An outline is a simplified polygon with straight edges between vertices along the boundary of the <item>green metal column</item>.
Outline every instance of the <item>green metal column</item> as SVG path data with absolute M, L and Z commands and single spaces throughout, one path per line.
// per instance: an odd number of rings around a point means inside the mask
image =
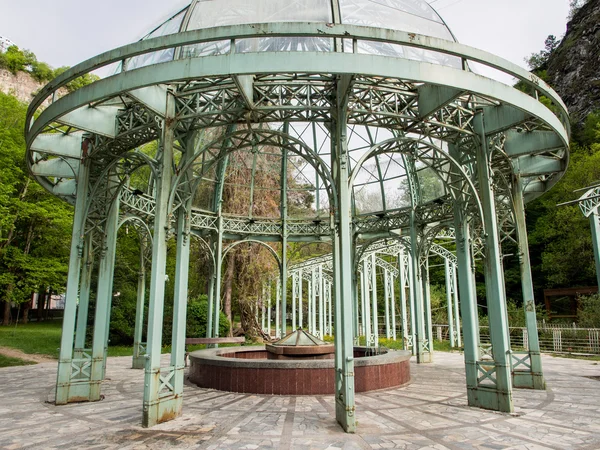
M 147 357 L 145 372 L 142 425 L 147 428 L 169 420 L 173 417 L 171 411 L 161 403 L 161 392 L 164 387 L 164 381 L 161 372 L 162 327 L 163 323 L 167 251 L 167 233 L 170 226 L 169 209 L 169 200 L 172 176 L 174 134 L 176 123 L 174 119 L 175 113 L 175 102 L 172 92 L 167 93 L 166 109 L 167 113 L 162 126 L 161 152 L 160 157 L 156 190 L 156 203 L 154 224 L 152 262 L 149 303 L 147 341 Z
M 298 277 L 297 273 L 299 272 L 294 272 L 292 276 L 292 332 L 296 330 L 297 322 L 296 314 L 297 302 Z
M 591 227 L 592 239 L 592 243 L 594 255 L 596 271 L 597 283 L 600 290 L 600 214 L 597 208 L 596 211 L 592 212 L 589 217 Z
M 278 278 L 276 282 L 276 304 L 275 306 L 276 310 L 275 317 L 275 330 L 276 328 L 275 334 L 277 339 L 281 338 L 280 315 L 281 290 L 281 278 Z
M 393 274 L 390 274 L 390 279 L 388 288 L 390 293 L 391 312 L 392 330 L 392 338 L 395 342 L 397 340 L 396 319 L 396 315 L 397 307 L 396 309 L 395 291 L 395 287 L 394 278 Z
M 338 80 L 337 101 L 334 110 L 332 128 L 332 144 L 331 159 L 332 175 L 337 193 L 337 210 L 334 211 L 333 262 L 335 286 L 335 365 L 336 381 L 335 385 L 336 419 L 345 431 L 351 433 L 356 432 L 353 336 L 352 274 L 353 246 L 351 216 L 351 190 L 349 184 L 349 161 L 347 137 L 347 95 L 350 80 L 342 77 Z
M 524 355 L 514 352 L 512 357 L 513 361 L 512 379 L 515 387 L 543 390 L 545 387 L 539 343 L 536 312 L 527 233 L 522 180 L 520 176 L 516 175 L 512 183 L 514 207 L 517 231 L 522 292 L 528 338 L 528 351 Z M 530 359 L 527 365 L 527 355 Z
M 474 127 L 479 136 L 479 142 L 477 146 L 477 171 L 480 195 L 484 214 L 485 248 L 485 269 L 486 291 L 491 340 L 494 360 L 492 366 L 488 363 L 477 365 L 480 372 L 492 386 L 484 388 L 481 382 L 478 392 L 478 399 L 482 407 L 504 412 L 513 412 L 510 344 L 508 337 L 505 286 L 501 257 L 495 200 L 495 196 L 492 187 L 493 183 L 490 164 L 490 157 L 482 110 L 477 112 L 474 119 Z
M 414 303 L 414 308 L 411 312 L 415 322 L 415 330 L 414 334 L 417 339 L 412 342 L 415 348 L 417 359 L 417 363 L 427 363 L 431 362 L 431 343 L 427 341 L 425 322 L 425 313 L 422 284 L 422 276 L 419 258 L 418 234 L 417 227 L 415 223 L 415 211 L 413 207 L 410 214 L 410 230 L 411 250 L 410 254 L 411 264 L 411 290 Z
M 327 299 L 329 307 L 328 308 L 328 312 L 329 332 L 329 336 L 333 336 L 334 334 L 333 323 L 333 314 L 332 293 L 332 286 L 329 282 L 328 284 L 327 291 Z M 355 335 L 356 342 L 358 342 L 358 335 Z M 356 319 L 355 322 L 356 324 Z
M 214 311 L 213 313 L 214 305 L 214 289 L 215 279 L 214 267 L 215 261 L 213 261 L 213 264 L 209 270 L 207 292 L 208 290 L 208 300 L 207 323 L 206 335 L 205 337 L 209 338 L 213 337 L 213 325 Z
M 185 362 L 186 316 L 187 310 L 190 245 L 191 236 L 190 231 L 191 219 L 192 197 L 190 196 L 188 201 L 180 207 L 177 213 L 177 245 L 174 290 L 173 318 L 172 327 L 172 344 L 170 363 L 169 367 L 161 371 L 161 383 L 165 386 L 160 393 L 160 415 L 170 420 L 180 416 L 182 412 Z
M 118 197 L 110 207 L 107 216 L 102 252 L 99 263 L 98 286 L 97 290 L 92 350 L 90 389 L 89 401 L 99 401 L 101 397 L 101 384 L 105 377 L 108 340 L 111 310 L 113 295 L 113 285 L 118 227 L 119 213 L 119 202 Z
M 453 304 L 453 284 L 452 275 L 448 259 L 445 259 L 444 263 L 445 267 L 446 294 L 447 305 L 447 309 L 449 332 L 449 338 L 451 347 L 454 348 L 456 345 L 454 331 Z
M 365 263 L 363 260 L 363 268 L 360 273 L 361 289 L 361 323 L 362 321 L 361 335 L 365 336 L 366 343 L 368 344 L 367 325 L 368 327 L 369 320 L 364 319 L 369 317 L 366 314 L 366 305 L 365 305 L 367 297 L 367 293 L 368 291 L 366 286 L 365 279 L 366 275 L 364 265 L 365 267 Z
M 462 318 L 462 327 L 464 342 L 464 353 L 466 376 L 466 381 L 468 393 L 468 403 L 472 406 L 479 406 L 477 399 L 478 376 L 479 344 L 479 326 L 475 286 L 473 282 L 472 270 L 473 266 L 470 239 L 470 228 L 468 220 L 464 212 L 464 205 L 456 201 L 454 209 L 456 245 L 456 252 L 458 264 L 458 283 L 460 298 L 460 306 Z
M 78 382 L 79 378 L 89 379 L 89 358 L 73 358 L 73 351 L 81 266 L 84 242 L 83 237 L 85 229 L 85 210 L 88 199 L 89 179 L 89 163 L 87 159 L 82 159 L 78 173 L 75 212 L 74 216 L 66 294 L 57 377 L 55 405 L 62 405 L 72 402 L 76 402 L 88 399 L 88 385 Z
M 132 369 L 145 369 L 145 356 L 146 350 L 145 345 L 142 340 L 143 338 L 143 326 L 145 314 L 146 271 L 145 262 L 146 243 L 146 239 L 141 236 L 140 249 L 140 270 L 139 270 L 136 307 L 136 313 L 134 337 Z
M 320 339 L 323 339 L 325 335 L 325 301 L 324 288 L 323 269 L 322 265 L 319 265 L 318 273 L 319 277 L 319 327 Z
M 301 268 L 298 272 L 298 326 L 301 330 L 303 327 L 303 271 Z
M 422 283 L 425 325 L 426 339 L 428 343 L 428 349 L 430 353 L 430 358 L 428 362 L 432 362 L 434 349 L 434 341 L 432 321 L 431 300 L 428 258 L 421 264 L 422 275 L 421 279 Z
M 363 320 L 365 329 L 364 329 L 366 341 L 366 346 L 369 347 L 374 345 L 374 334 L 372 328 L 371 300 L 370 289 L 371 278 L 370 275 L 369 260 L 368 262 L 369 257 L 365 257 L 363 261 L 364 290 L 364 313 Z
M 461 329 L 459 309 L 458 283 L 457 278 L 457 268 L 455 264 L 452 264 L 451 268 L 453 284 L 454 288 L 453 294 L 454 312 L 455 325 L 456 339 L 456 343 L 458 347 L 462 347 L 461 336 Z
M 288 256 L 287 252 L 288 246 L 287 216 L 288 210 L 288 201 L 287 197 L 288 181 L 287 177 L 288 169 L 288 150 L 284 149 L 282 152 L 282 167 L 281 178 L 282 182 L 281 195 L 281 208 L 282 230 L 281 274 L 280 278 L 281 290 L 281 325 L 282 329 L 281 336 L 283 337 L 287 335 L 287 287 L 288 277 L 287 270 L 288 262 Z
M 462 319 L 462 331 L 464 343 L 464 354 L 468 402 L 469 406 L 481 406 L 478 396 L 478 372 L 479 346 L 480 342 L 476 292 L 473 273 L 474 269 L 471 248 L 471 237 L 469 219 L 467 215 L 467 206 L 463 197 L 454 202 L 454 218 L 458 277 L 458 287 L 460 298 L 460 307 Z M 459 148 L 451 145 L 449 149 L 451 156 L 460 161 L 461 152 Z M 457 180 L 453 178 L 453 182 Z
M 404 249 L 402 246 L 398 255 L 398 261 L 399 271 L 398 282 L 400 289 L 400 304 L 401 316 L 402 330 L 403 350 L 409 350 L 409 338 L 407 306 L 406 285 L 406 280 L 407 276 L 405 268 L 405 260 Z
M 415 318 L 416 316 L 416 295 L 417 289 L 415 289 L 413 274 L 413 263 L 412 258 L 409 250 L 408 261 L 408 274 L 409 296 L 408 300 L 409 304 L 410 324 L 410 328 L 411 348 L 413 356 L 417 356 L 417 327 Z
M 389 339 L 391 338 L 390 321 L 390 317 L 389 294 L 389 285 L 388 270 L 384 268 L 384 292 L 385 326 L 386 338 Z
M 272 321 L 272 290 L 271 281 L 269 280 L 267 284 L 267 297 L 268 301 L 267 306 L 267 334 L 270 339 L 271 335 Z
M 214 315 L 213 318 L 213 337 L 219 337 L 220 314 L 221 306 L 221 280 L 223 256 L 223 234 L 224 228 L 223 217 L 221 212 L 221 208 L 219 208 L 218 227 L 218 235 L 216 236 L 215 263 L 214 289 L 213 310 Z M 216 343 L 214 346 L 219 347 Z
M 88 235 L 85 239 L 83 253 L 82 268 L 80 285 L 79 302 L 77 310 L 77 321 L 75 339 L 75 358 L 82 358 L 86 351 L 85 347 L 89 308 L 89 304 L 93 266 L 92 240 L 92 236 Z
M 359 293 L 358 266 L 357 262 L 353 258 L 352 285 L 352 290 L 354 326 L 354 345 L 358 346 L 360 343 L 360 321 L 359 317 L 360 305 Z M 331 320 L 331 303 L 329 306 L 329 324 L 330 336 L 332 332 L 331 327 L 332 327 Z M 356 239 L 354 242 L 354 248 L 356 248 Z M 328 291 L 328 295 L 330 296 L 330 291 Z M 356 258 L 356 255 L 353 256 Z
M 372 312 L 372 323 L 373 345 L 376 349 L 379 347 L 378 305 L 377 292 L 376 264 L 376 255 L 374 252 L 371 256 L 371 276 Z

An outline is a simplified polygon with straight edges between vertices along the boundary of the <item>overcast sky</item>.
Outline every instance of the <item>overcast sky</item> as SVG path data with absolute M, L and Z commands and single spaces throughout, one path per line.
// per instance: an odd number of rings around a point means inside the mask
M 75 64 L 105 51 L 137 40 L 185 2 L 178 0 L 55 0 L 51 1 L 39 0 L 28 1 L 0 0 L 0 36 L 8 37 L 20 47 L 32 50 L 40 59 L 55 67 Z M 568 13 L 568 0 L 438 0 L 429 2 L 437 9 L 461 43 L 488 51 L 525 67 L 524 58 L 542 48 L 546 37 L 550 34 L 562 36 L 566 29 L 566 17 Z

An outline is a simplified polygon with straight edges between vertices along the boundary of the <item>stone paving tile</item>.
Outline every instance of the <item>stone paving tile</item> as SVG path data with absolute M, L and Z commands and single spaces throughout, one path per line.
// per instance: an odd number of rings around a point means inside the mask
M 143 372 L 130 369 L 130 358 L 111 358 L 102 390 L 105 400 L 92 404 L 76 404 L 58 407 L 53 405 L 56 364 L 0 369 L 0 449 L 42 448 L 47 449 L 194 449 L 366 449 L 370 448 L 431 449 L 513 449 L 517 450 L 572 449 L 600 450 L 600 382 L 585 377 L 600 376 L 600 365 L 586 361 L 544 357 L 543 362 L 549 389 L 545 391 L 514 390 L 515 414 L 509 415 L 467 407 L 462 355 L 436 353 L 434 364 L 412 365 L 413 382 L 406 387 L 357 395 L 358 432 L 354 435 L 344 434 L 334 420 L 334 396 L 300 397 L 268 396 L 228 393 L 198 388 L 186 382 L 184 397 L 184 413 L 179 419 L 146 430 L 140 427 L 143 385 Z

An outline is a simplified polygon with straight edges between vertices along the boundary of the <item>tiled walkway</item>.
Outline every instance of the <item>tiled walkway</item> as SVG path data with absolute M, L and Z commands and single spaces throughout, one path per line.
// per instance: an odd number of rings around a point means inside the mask
M 300 449 L 432 448 L 437 449 L 600 449 L 600 382 L 593 377 L 600 377 L 600 365 L 593 362 L 547 357 L 543 361 L 549 389 L 543 392 L 515 390 L 515 414 L 507 415 L 467 407 L 462 356 L 458 354 L 435 353 L 435 363 L 421 366 L 412 365 L 413 383 L 403 388 L 357 395 L 358 434 L 344 434 L 334 421 L 332 397 L 275 397 L 225 393 L 186 386 L 183 418 L 149 429 L 140 428 L 143 372 L 129 369 L 130 358 L 110 358 L 103 402 L 55 407 L 52 403 L 56 369 L 55 364 L 0 369 L 0 449 L 32 448 L 139 449 L 194 448 L 254 449 L 261 448 Z

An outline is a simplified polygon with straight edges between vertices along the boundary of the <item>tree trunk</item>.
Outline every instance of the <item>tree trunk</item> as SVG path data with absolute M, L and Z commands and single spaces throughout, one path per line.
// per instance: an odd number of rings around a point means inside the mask
M 255 316 L 254 309 L 256 302 L 255 300 L 241 299 L 240 297 L 239 301 L 241 321 L 241 326 L 245 333 L 247 339 L 254 341 L 261 339 L 266 342 L 270 342 L 271 340 L 267 334 L 263 332 Z
M 4 311 L 2 325 L 4 326 L 8 326 L 10 322 L 11 314 L 11 303 L 9 299 L 11 295 L 7 295 L 4 304 Z M 13 287 L 10 284 L 7 288 L 7 294 L 8 294 L 12 291 Z
M 37 321 L 39 322 L 43 320 L 43 313 L 45 306 L 46 291 L 40 291 L 38 294 L 37 315 Z
M 28 315 L 32 305 L 32 300 L 29 301 L 23 304 L 23 309 L 22 322 L 23 324 L 27 324 L 28 322 Z
M 229 329 L 228 336 L 232 337 L 233 333 L 233 328 L 232 305 L 232 297 L 233 281 L 235 270 L 235 255 L 233 251 L 229 255 L 224 285 L 224 311 L 229 321 Z

